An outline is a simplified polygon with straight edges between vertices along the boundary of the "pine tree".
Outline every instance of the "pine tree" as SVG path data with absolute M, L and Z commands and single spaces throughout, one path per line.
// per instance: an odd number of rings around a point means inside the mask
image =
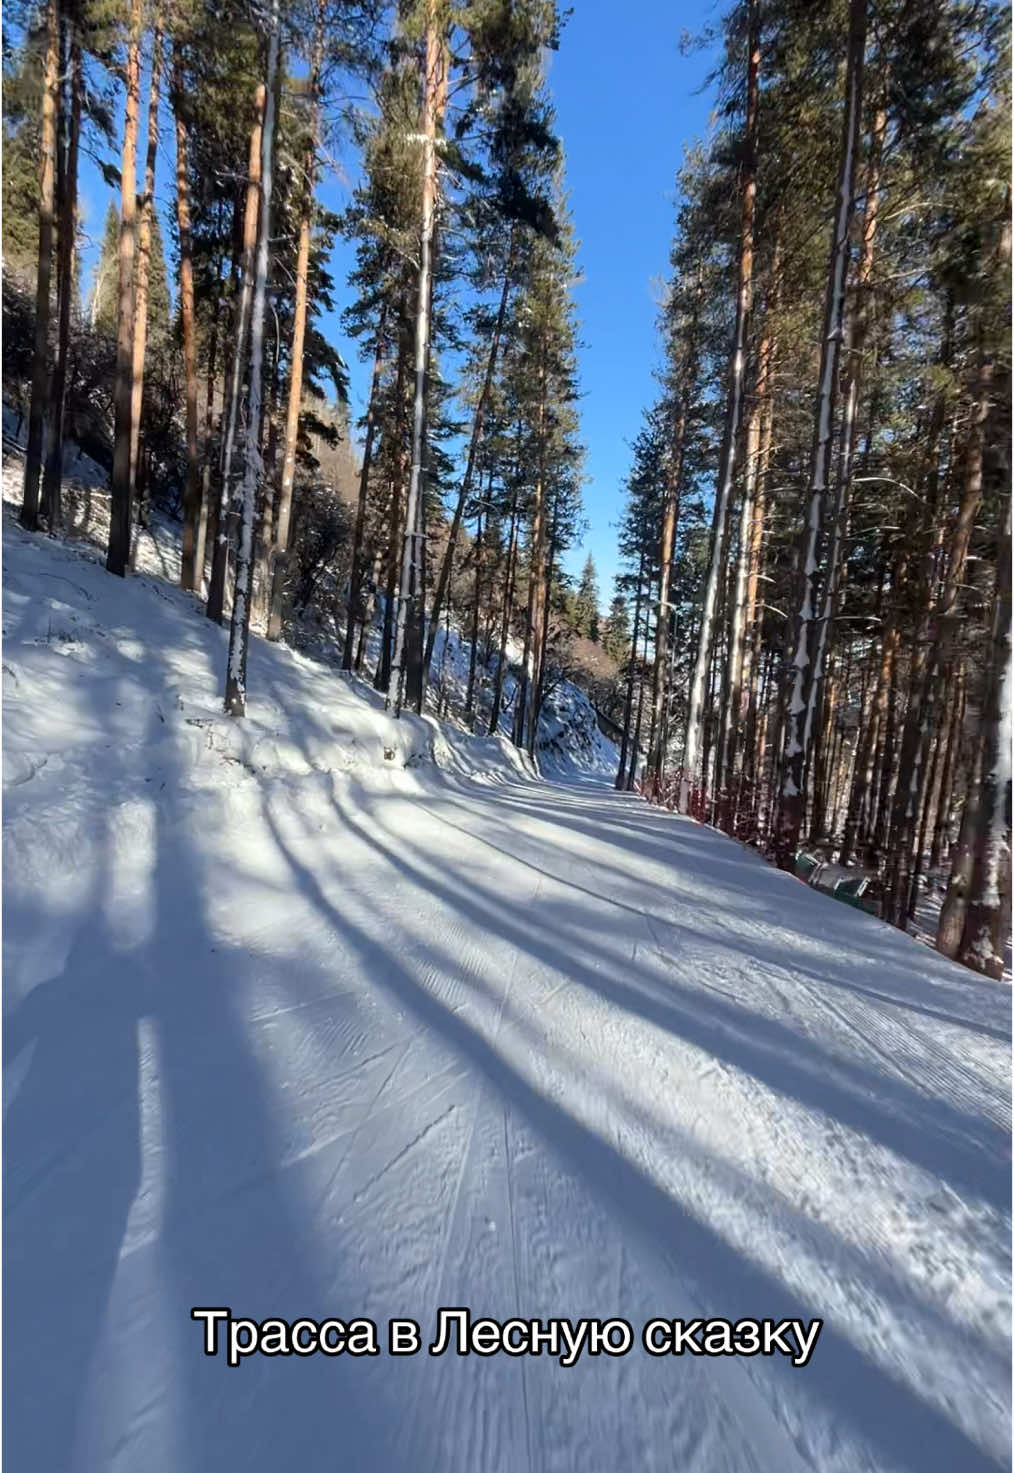
M 584 564 L 580 581 L 572 603 L 574 628 L 577 633 L 597 642 L 600 636 L 599 621 L 599 594 L 596 569 L 592 555 L 589 553 Z
M 607 654 L 619 664 L 626 658 L 630 642 L 630 617 L 627 599 L 621 591 L 617 590 L 612 599 L 602 632 L 602 644 Z
M 89 313 L 92 329 L 113 338 L 116 334 L 118 293 L 117 281 L 120 227 L 119 211 L 111 200 L 105 218 L 102 242 L 90 294 Z

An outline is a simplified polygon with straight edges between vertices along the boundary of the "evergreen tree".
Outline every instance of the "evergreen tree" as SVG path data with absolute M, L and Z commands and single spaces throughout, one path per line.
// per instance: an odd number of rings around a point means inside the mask
M 630 639 L 630 616 L 627 600 L 623 592 L 617 589 L 612 599 L 602 632 L 602 645 L 608 655 L 619 664 L 625 660 L 629 649 Z
M 580 581 L 572 602 L 572 615 L 575 632 L 597 642 L 600 634 L 599 625 L 599 594 L 596 570 L 592 555 L 589 553 L 584 564 Z
M 88 307 L 89 319 L 94 330 L 110 337 L 115 337 L 117 320 L 118 292 L 117 278 L 120 224 L 119 213 L 114 203 L 110 200 L 105 217 L 102 241 L 91 287 Z

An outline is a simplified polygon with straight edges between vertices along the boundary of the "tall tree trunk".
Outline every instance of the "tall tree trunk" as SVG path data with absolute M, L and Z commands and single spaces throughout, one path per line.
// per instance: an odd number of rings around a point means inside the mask
M 741 214 L 738 269 L 738 290 L 723 437 L 715 499 L 712 541 L 695 662 L 690 688 L 683 776 L 680 787 L 680 812 L 689 813 L 694 790 L 699 783 L 703 717 L 709 694 L 707 687 L 715 639 L 715 620 L 720 588 L 725 572 L 725 544 L 742 406 L 748 319 L 752 303 L 752 292 L 760 49 L 758 0 L 750 0 L 747 72 L 747 100 L 744 136 L 745 146 L 741 177 Z
M 947 729 L 946 745 L 930 853 L 929 868 L 931 877 L 940 867 L 946 852 L 948 856 L 951 837 L 951 818 L 954 783 L 954 774 L 959 752 L 965 712 L 965 678 L 963 665 L 959 662 L 953 685 L 953 696 L 951 714 Z
M 274 547 L 277 522 L 277 465 L 279 438 L 279 407 L 281 395 L 280 374 L 280 341 L 277 314 L 275 314 L 276 327 L 270 388 L 264 399 L 260 443 L 265 445 L 263 472 L 256 525 L 256 557 L 253 583 L 252 610 L 265 629 L 270 611 L 271 581 L 271 558 Z M 280 109 L 280 92 L 275 101 L 276 117 Z
M 840 449 L 820 616 L 815 625 L 813 662 L 807 699 L 806 730 L 812 732 L 816 713 L 821 702 L 825 659 L 834 632 L 833 625 L 840 601 L 846 521 L 858 432 L 858 412 L 862 388 L 864 356 L 870 316 L 871 287 L 879 207 L 881 164 L 887 126 L 887 114 L 883 108 L 878 108 L 872 129 L 871 150 L 866 179 L 866 201 L 863 220 L 861 257 L 855 292 L 856 301 L 849 328 L 846 361 L 846 388 L 840 437 Z
M 428 0 L 424 70 L 422 202 L 415 341 L 412 458 L 405 515 L 404 538 L 392 674 L 394 714 L 400 715 L 406 692 L 406 660 L 409 624 L 418 619 L 424 593 L 419 539 L 420 510 L 426 454 L 425 437 L 425 414 L 430 342 L 430 322 L 433 239 L 438 190 L 437 134 L 441 124 L 446 97 L 447 79 L 446 39 L 439 31 L 436 0 Z M 422 693 L 420 688 L 418 710 L 422 705 Z
M 511 510 L 507 557 L 507 574 L 501 620 L 496 673 L 494 685 L 488 734 L 492 736 L 498 732 L 502 700 L 506 661 L 506 650 L 513 608 L 517 562 L 518 522 L 518 502 L 516 486 L 512 492 Z
M 221 480 L 211 574 L 206 612 L 208 617 L 220 623 L 223 617 L 230 548 L 233 532 L 232 462 L 254 287 L 254 260 L 258 239 L 258 214 L 261 196 L 262 154 L 263 133 L 269 100 L 266 87 L 259 83 L 255 95 L 255 113 L 250 138 L 241 263 L 242 278 L 236 318 L 231 379 L 228 388 L 226 418 L 222 443 Z
M 987 426 L 996 396 L 994 381 L 995 368 L 992 344 L 987 342 L 985 316 L 980 306 L 977 325 L 976 380 L 970 430 L 965 455 L 962 495 L 949 549 L 946 572 L 928 627 L 930 654 L 925 660 L 921 681 L 915 688 L 906 726 L 907 744 L 903 743 L 902 758 L 914 771 L 913 787 L 921 785 L 930 733 L 939 725 L 936 709 L 941 699 L 957 633 L 957 606 L 974 526 L 983 495 L 983 476 Z M 906 924 L 914 878 L 909 875 L 905 860 L 916 821 L 909 801 L 895 816 L 897 846 L 891 876 L 892 919 L 899 925 Z M 1008 185 L 1000 218 L 996 256 L 1003 273 L 1009 276 L 1011 252 L 1010 189 Z
M 42 490 L 44 511 L 50 533 L 57 533 L 61 524 L 65 403 L 70 333 L 71 305 L 74 294 L 74 254 L 77 219 L 77 176 L 82 107 L 82 60 L 80 36 L 76 22 L 72 16 L 64 22 L 69 29 L 65 101 L 61 109 L 64 135 L 57 262 L 59 307 L 57 353 L 50 400 L 51 423 Z
M 359 621 L 359 628 L 355 646 L 354 670 L 357 675 L 361 674 L 364 659 L 367 630 L 372 620 L 373 612 L 376 605 L 376 591 L 383 569 L 384 560 L 379 538 L 372 557 L 372 571 L 369 595 L 362 609 Z M 386 502 L 380 508 L 381 519 L 387 515 L 388 508 Z
M 47 42 L 42 94 L 39 225 L 39 239 L 31 397 L 23 495 L 20 522 L 26 529 L 34 531 L 38 524 L 40 483 L 42 468 L 44 427 L 49 407 L 50 376 L 49 332 L 54 220 L 54 201 L 59 95 L 60 30 L 57 0 L 48 0 L 46 11 Z
M 423 711 L 425 696 L 425 672 L 423 659 L 425 634 L 425 603 L 427 583 L 427 563 L 429 548 L 427 526 L 429 510 L 429 491 L 431 482 L 428 420 L 430 397 L 430 374 L 427 366 L 424 394 L 424 413 L 422 439 L 423 449 L 423 465 L 416 511 L 415 557 L 418 596 L 410 607 L 407 620 L 404 660 L 405 678 L 405 702 L 419 712 Z M 433 277 L 431 273 L 430 315 L 432 320 L 432 297 Z
M 537 731 L 546 692 L 547 666 L 546 653 L 549 646 L 549 634 L 551 610 L 551 591 L 557 551 L 557 533 L 558 529 L 557 504 L 554 498 L 553 512 L 548 536 L 544 585 L 545 592 L 541 602 L 539 618 L 539 637 L 538 641 L 539 657 L 536 669 L 536 695 L 533 720 L 530 731 Z M 534 757 L 536 742 L 530 737 L 529 754 Z
M 199 594 L 203 585 L 208 533 L 214 538 L 214 527 L 209 527 L 212 512 L 211 499 L 215 385 L 217 377 L 217 356 L 221 309 L 220 283 L 223 260 L 221 255 L 216 258 L 214 276 L 215 288 L 207 350 L 203 447 L 204 465 L 199 479 L 197 497 L 198 501 L 197 522 L 194 554 L 195 578 L 194 588 Z
M 983 729 L 981 725 L 974 744 L 958 838 L 952 854 L 948 885 L 938 919 L 935 948 L 946 956 L 953 958 L 957 956 L 963 937 L 975 867 L 977 837 L 980 830 L 978 811 L 979 807 L 983 756 Z
M 529 580 L 528 620 L 530 637 L 526 647 L 527 655 L 526 682 L 527 712 L 524 717 L 524 744 L 530 756 L 535 757 L 543 655 L 542 641 L 544 600 L 548 597 L 547 580 L 545 447 L 547 398 L 547 380 L 544 345 L 539 371 L 540 397 L 538 428 L 539 453 L 534 492 L 533 525 Z
M 223 345 L 223 377 L 221 403 L 218 418 L 218 446 L 214 465 L 211 458 L 215 379 L 210 360 L 211 351 L 216 345 L 221 307 L 226 299 L 216 293 L 216 298 L 206 386 L 205 435 L 205 462 L 202 480 L 202 524 L 206 521 L 206 547 L 210 548 L 211 564 L 209 579 L 209 605 L 211 596 L 215 550 L 218 544 L 219 512 L 222 499 L 222 463 L 229 398 L 229 383 L 227 375 L 226 350 Z M 231 326 L 236 327 L 236 305 L 238 301 L 240 264 L 243 247 L 243 227 L 246 191 L 244 187 L 236 190 L 233 202 L 228 295 L 232 305 L 229 315 Z M 216 282 L 220 282 L 224 256 L 220 260 Z M 199 565 L 202 576 L 206 564 L 203 560 Z
M 480 611 L 482 588 L 483 544 L 483 512 L 480 506 L 477 521 L 476 537 L 473 546 L 474 568 L 474 588 L 469 666 L 466 694 L 465 712 L 470 728 L 474 731 L 475 721 L 475 692 L 477 657 L 479 639 Z
M 666 477 L 666 490 L 659 545 L 659 602 L 656 620 L 650 742 L 645 774 L 653 794 L 657 794 L 662 779 L 666 748 L 664 711 L 666 695 L 666 678 L 669 666 L 668 649 L 672 564 L 682 482 L 687 409 L 686 397 L 681 394 Z
M 320 0 L 309 84 L 312 106 L 311 136 L 304 163 L 304 192 L 300 220 L 296 273 L 293 328 L 282 476 L 279 489 L 271 577 L 271 590 L 267 629 L 268 640 L 277 640 L 281 637 L 288 562 L 291 513 L 303 382 L 303 359 L 308 306 L 309 261 L 316 178 L 320 103 L 320 87 L 324 45 L 325 3 Z
M 203 501 L 198 442 L 198 383 L 189 169 L 189 131 L 183 110 L 185 105 L 184 76 L 181 49 L 177 43 L 174 56 L 173 104 L 177 147 L 176 191 L 177 219 L 180 247 L 179 284 L 180 315 L 182 326 L 186 414 L 187 473 L 183 501 L 183 526 L 181 572 L 181 586 L 185 589 L 200 592 L 204 559 L 198 556 L 199 526 Z M 210 424 L 206 438 L 205 457 L 210 453 Z M 210 396 L 213 392 L 213 377 L 209 392 L 208 420 L 211 415 Z
M 884 631 L 877 664 L 877 676 L 869 711 L 865 715 L 858 737 L 851 790 L 846 818 L 841 862 L 846 865 L 869 830 L 870 805 L 878 740 L 885 722 L 891 677 L 899 639 L 898 624 L 892 620 Z
M 862 89 L 867 21 L 867 0 L 851 0 L 844 112 L 836 209 L 826 295 L 806 523 L 800 566 L 802 593 L 797 621 L 780 803 L 776 837 L 776 858 L 781 868 L 792 869 L 804 815 L 804 784 L 812 733 L 809 693 L 814 676 L 814 633 L 820 572 L 820 543 L 825 516 L 832 448 L 838 369 L 844 317 L 850 229 L 854 210 L 856 167 L 862 115 Z
M 126 73 L 126 107 L 121 161 L 121 221 L 120 225 L 117 348 L 114 408 L 114 442 L 111 487 L 111 515 L 106 566 L 109 571 L 120 576 L 126 575 L 130 553 L 133 488 L 131 476 L 136 233 L 136 161 L 140 98 L 140 56 L 143 21 L 143 0 L 132 0 L 131 21 Z
M 403 491 L 406 487 L 407 459 L 405 449 L 405 382 L 408 371 L 408 303 L 406 292 L 400 300 L 398 327 L 398 351 L 395 390 L 395 442 L 397 446 L 394 475 L 392 480 L 388 544 L 388 564 L 385 591 L 385 603 L 380 655 L 374 677 L 374 688 L 389 694 L 395 633 L 395 613 L 403 543 L 400 539 L 403 513 Z
M 633 711 L 633 696 L 636 672 L 638 644 L 641 632 L 640 628 L 642 601 L 642 591 L 645 567 L 645 553 L 642 545 L 639 555 L 639 562 L 630 650 L 619 766 L 615 782 L 616 789 L 623 791 L 628 787 L 627 777 L 628 759 L 631 742 L 631 722 Z M 636 767 L 636 746 L 631 765 Z
M 513 276 L 515 251 L 516 227 L 512 225 L 509 245 L 497 315 L 491 340 L 481 389 L 474 413 L 465 467 L 433 598 L 429 631 L 425 645 L 424 662 L 427 670 L 431 662 L 436 631 L 450 580 L 450 571 L 456 543 L 473 478 L 478 450 L 481 443 L 485 411 L 492 386 Z
M 744 676 L 749 677 L 748 642 L 756 607 L 764 510 L 758 506 L 757 491 L 760 471 L 762 418 L 770 391 L 771 339 L 769 327 L 765 328 L 758 351 L 755 393 L 747 429 L 739 528 L 738 551 L 728 665 L 729 679 L 728 711 L 722 747 L 719 753 L 717 784 L 722 795 L 719 824 L 730 832 L 734 830 L 736 778 L 740 738 L 747 715 L 744 699 Z
M 138 461 L 140 445 L 144 375 L 147 345 L 150 267 L 152 243 L 152 222 L 154 210 L 155 174 L 159 133 L 158 114 L 163 51 L 163 36 L 160 15 L 154 25 L 148 114 L 144 188 L 138 220 L 134 325 L 132 356 L 132 392 L 130 458 L 130 481 L 137 503 L 138 529 L 145 524 L 144 503 L 138 491 Z
M 890 667 L 886 704 L 881 736 L 875 757 L 866 848 L 867 867 L 879 869 L 886 849 L 890 820 L 891 804 L 897 778 L 899 665 L 897 650 L 900 640 L 900 630 L 897 636 L 896 652 Z
M 366 433 L 360 474 L 351 563 L 350 584 L 342 667 L 346 671 L 352 671 L 354 630 L 357 619 L 366 624 L 361 606 L 363 548 L 371 466 L 377 417 L 377 397 L 385 350 L 385 329 L 389 303 L 386 295 L 381 308 L 375 342 L 374 359 L 366 421 Z
M 776 347 L 772 328 L 766 327 L 759 356 L 758 377 L 758 401 L 762 385 L 765 391 L 763 400 L 759 404 L 759 436 L 754 500 L 755 504 L 749 550 L 744 621 L 747 637 L 744 648 L 742 686 L 745 696 L 743 764 L 737 798 L 737 814 L 748 802 L 755 838 L 759 827 L 759 778 L 763 773 L 765 750 L 766 720 L 760 720 L 760 710 L 766 711 L 767 681 L 759 693 L 755 677 L 761 666 L 763 646 L 764 620 L 759 594 L 764 556 L 764 533 L 767 517 L 767 483 L 773 436 L 773 381 Z M 781 248 L 776 239 L 771 270 L 771 290 L 766 311 L 770 319 L 776 314 L 781 292 Z M 770 674 L 770 663 L 763 673 Z
M 528 693 L 532 675 L 533 645 L 534 635 L 531 620 L 532 615 L 531 604 L 531 554 L 529 549 L 528 588 L 526 598 L 526 613 L 524 631 L 524 640 L 520 674 L 517 684 L 512 731 L 512 740 L 517 747 L 524 746 L 528 704 Z
M 1011 895 L 1011 771 L 1012 714 L 1011 571 L 1011 499 L 1007 493 L 999 534 L 990 668 L 982 718 L 981 769 L 973 842 L 974 862 L 969 898 L 957 957 L 964 965 L 995 979 L 1002 978 L 1005 946 L 1010 936 Z
M 930 753 L 927 776 L 923 794 L 919 822 L 914 837 L 911 860 L 911 870 L 906 918 L 906 922 L 914 918 L 918 900 L 918 893 L 922 875 L 928 835 L 934 810 L 934 801 L 938 802 L 937 788 L 943 747 L 945 743 L 945 732 L 932 730 L 928 734 Z
M 260 448 L 264 331 L 266 308 L 273 170 L 273 151 L 277 79 L 279 71 L 279 0 L 273 0 L 268 59 L 266 98 L 263 130 L 259 224 L 256 246 L 255 286 L 252 310 L 249 393 L 241 516 L 236 563 L 236 583 L 231 615 L 225 706 L 226 713 L 238 717 L 245 716 L 247 659 L 254 557 L 255 519 L 258 495 L 264 476 Z
M 647 616 L 644 621 L 644 628 L 640 678 L 638 682 L 638 696 L 636 720 L 631 741 L 631 748 L 626 783 L 626 790 L 634 791 L 637 778 L 637 764 L 640 748 L 644 703 L 644 673 L 647 663 L 649 640 L 649 621 Z
M 931 464 L 926 499 L 929 521 L 924 569 L 917 588 L 917 618 L 910 665 L 910 688 L 898 762 L 907 780 L 897 785 L 888 837 L 886 918 L 903 928 L 907 925 L 912 865 L 931 729 L 936 725 L 934 709 L 943 667 L 949 659 L 957 602 L 975 522 L 982 499 L 985 428 L 992 400 L 993 362 L 983 351 L 980 334 L 974 409 L 966 448 L 961 496 L 949 543 L 945 576 L 937 600 L 933 601 L 936 574 L 943 548 L 938 442 L 946 417 L 943 393 L 935 406 L 929 437 Z

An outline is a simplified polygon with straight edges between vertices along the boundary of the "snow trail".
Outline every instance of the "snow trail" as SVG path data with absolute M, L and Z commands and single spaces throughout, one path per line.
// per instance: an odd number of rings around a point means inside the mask
M 410 721 L 395 727 L 368 691 L 282 648 L 250 644 L 250 719 L 240 727 L 218 716 L 225 636 L 165 585 L 110 579 L 88 558 L 8 528 L 5 543 L 5 1452 L 24 1473 L 201 1473 L 298 1467 L 452 1473 L 616 1473 L 620 1469 L 950 1473 L 1010 1466 L 1010 991 L 958 968 L 885 925 L 816 894 L 721 835 L 594 784 L 537 784 L 503 747 Z M 428 1357 L 441 1304 L 504 1318 L 647 1318 L 825 1318 L 810 1364 L 796 1370 L 783 1359 L 583 1355 L 570 1369 L 547 1357 Z M 191 1305 L 228 1305 L 237 1316 L 373 1317 L 415 1317 L 424 1351 L 402 1358 L 249 1357 L 237 1370 L 204 1355 Z

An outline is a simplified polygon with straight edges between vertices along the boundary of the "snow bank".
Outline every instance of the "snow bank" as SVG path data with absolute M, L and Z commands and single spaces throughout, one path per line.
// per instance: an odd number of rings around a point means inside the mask
M 513 746 L 510 735 L 515 688 L 513 678 L 507 677 L 498 736 L 476 737 L 454 721 L 465 705 L 471 648 L 454 628 L 437 630 L 426 704 L 435 715 L 405 716 L 396 723 L 383 712 L 383 700 L 365 683 L 334 672 L 338 651 L 330 635 L 307 626 L 304 632 L 308 659 L 289 650 L 303 676 L 273 704 L 256 685 L 256 665 L 251 674 L 251 709 L 248 726 L 239 729 L 221 713 L 218 699 L 208 697 L 199 715 L 189 718 L 205 727 L 207 748 L 254 769 L 296 775 L 386 763 L 409 768 L 428 761 L 449 772 L 485 782 L 538 776 L 528 757 Z M 619 760 L 614 746 L 599 732 L 588 696 L 566 681 L 547 700 L 539 727 L 539 769 L 553 779 L 613 777 Z M 69 441 L 65 457 L 64 502 L 67 540 L 101 563 L 108 536 L 109 502 L 106 473 Z M 181 554 L 179 525 L 156 509 L 137 539 L 135 569 L 163 599 L 177 597 L 180 614 L 200 614 L 193 599 L 163 585 L 178 585 Z M 307 706 L 299 688 L 314 679 L 314 670 L 327 682 L 326 691 L 315 690 L 310 705 L 336 705 L 333 728 L 305 718 L 294 738 L 290 731 L 284 703 L 290 697 Z M 4 459 L 2 487 L 6 512 L 20 509 L 24 461 L 17 449 Z M 25 425 L 18 436 L 15 412 L 3 405 L 4 438 L 9 446 L 20 446 L 25 438 Z M 488 707 L 494 671 L 479 660 L 477 678 L 480 706 Z M 373 630 L 367 642 L 367 667 L 376 659 L 379 630 Z M 200 747 L 187 732 L 183 744 L 191 754 Z M 213 663 L 218 657 L 208 645 L 205 656 Z M 284 660 L 284 646 L 273 649 Z M 521 657 L 509 647 L 508 658 Z
M 405 715 L 398 721 L 385 711 L 383 698 L 366 684 L 288 649 L 254 638 L 250 651 L 250 715 L 241 722 L 224 716 L 220 705 L 228 632 L 206 620 L 196 599 L 144 573 L 123 581 L 109 577 L 92 548 L 27 535 L 9 519 L 5 528 L 5 787 L 19 788 L 47 766 L 119 762 L 123 746 L 167 753 L 186 768 L 238 766 L 265 777 L 295 778 L 361 769 L 410 769 L 424 763 L 484 782 L 535 778 L 530 761 L 502 737 L 477 738 L 424 716 Z M 72 707 L 66 709 L 65 672 L 67 661 L 74 667 Z

